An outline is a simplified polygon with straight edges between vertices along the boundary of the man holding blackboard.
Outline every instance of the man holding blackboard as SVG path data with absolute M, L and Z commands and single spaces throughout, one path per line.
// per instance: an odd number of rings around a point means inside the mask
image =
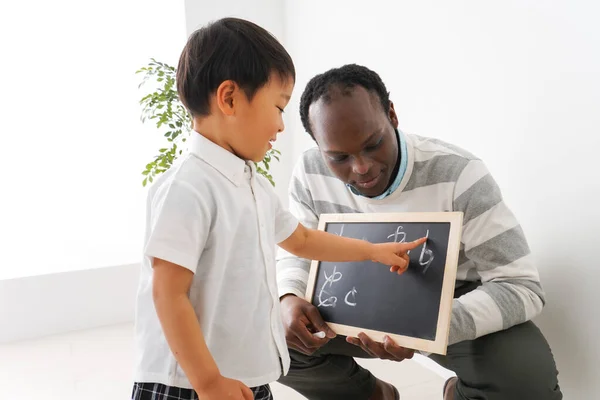
M 290 186 L 290 211 L 306 226 L 316 229 L 320 213 L 463 211 L 463 231 L 447 356 L 430 356 L 441 365 L 456 372 L 457 377 L 446 382 L 443 399 L 532 400 L 562 400 L 554 359 L 546 340 L 531 320 L 540 313 L 544 303 L 544 294 L 522 229 L 504 202 L 499 188 L 481 160 L 456 146 L 434 139 L 405 134 L 398 129 L 398 119 L 385 85 L 376 73 L 362 66 L 347 65 L 314 77 L 308 84 L 301 98 L 300 112 L 303 126 L 319 146 L 305 152 L 296 166 Z M 378 379 L 357 364 L 352 357 L 372 357 L 399 361 L 413 356 L 413 351 L 399 347 L 390 340 L 380 344 L 362 334 L 357 338 L 336 337 L 323 320 L 317 308 L 304 299 L 311 260 L 300 259 L 282 251 L 278 258 L 278 281 L 287 341 L 292 359 L 290 373 L 279 381 L 313 400 L 360 400 L 399 399 L 398 392 L 393 386 Z M 317 337 L 314 332 L 325 332 L 326 338 Z

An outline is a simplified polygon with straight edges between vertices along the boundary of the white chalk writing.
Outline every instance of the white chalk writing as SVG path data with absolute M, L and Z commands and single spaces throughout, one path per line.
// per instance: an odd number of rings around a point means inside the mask
M 406 238 L 406 233 L 402 231 L 403 227 L 402 226 L 398 226 L 395 232 L 390 235 L 388 235 L 388 239 L 393 237 L 395 239 L 392 241 L 396 242 L 401 243 L 405 242 Z M 402 236 L 400 240 L 398 239 L 400 235 L 401 236 Z
M 327 272 L 323 272 L 326 279 L 319 293 L 318 297 L 319 303 L 318 307 L 335 307 L 337 302 L 337 297 L 332 295 L 324 289 L 329 283 L 329 288 L 331 288 L 333 284 L 338 281 L 342 278 L 342 274 L 336 271 L 336 267 L 335 265 L 331 276 L 327 276 Z M 324 299 L 323 300 L 323 295 L 330 296 Z
M 353 307 L 356 306 L 356 297 L 357 291 L 355 287 L 353 287 L 353 289 L 346 294 L 345 299 L 345 303 L 348 305 Z M 352 295 L 354 301 L 353 302 L 349 301 L 348 296 Z
M 434 259 L 433 251 L 427 248 L 427 242 L 425 242 L 422 247 L 418 262 L 420 266 L 424 267 L 421 272 L 425 274 L 430 267 Z M 393 239 L 393 241 L 398 243 L 402 243 L 406 242 L 407 238 L 407 234 L 403 230 L 403 226 L 398 226 L 395 232 L 387 236 L 388 239 Z M 428 240 L 429 236 L 429 230 L 427 230 L 426 237 Z M 407 251 L 407 255 L 410 255 L 410 251 Z
M 429 249 L 427 249 L 427 243 L 426 241 L 423 245 L 419 259 L 419 264 L 424 267 L 423 271 L 423 274 L 427 272 L 427 271 L 434 259 L 434 257 L 433 252 Z M 428 239 L 429 234 L 429 230 L 427 230 L 426 238 L 427 237 Z M 427 260 L 424 260 L 425 256 L 427 256 Z

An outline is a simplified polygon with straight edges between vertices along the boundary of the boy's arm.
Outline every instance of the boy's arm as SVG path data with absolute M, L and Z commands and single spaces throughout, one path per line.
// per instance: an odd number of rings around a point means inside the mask
M 192 385 L 197 392 L 208 386 L 210 382 L 217 379 L 220 373 L 216 364 L 206 345 L 201 328 L 189 299 L 188 294 L 194 274 L 190 270 L 161 259 L 154 259 L 153 268 L 153 296 L 155 307 L 169 346 L 175 357 L 185 372 Z
M 407 243 L 391 243 L 373 244 L 363 240 L 348 238 L 313 229 L 308 229 L 299 223 L 293 234 L 278 245 L 285 250 L 299 257 L 315 260 L 335 262 L 358 261 L 370 260 L 392 266 L 391 271 L 401 273 L 405 271 L 409 261 L 406 252 L 423 244 L 427 238 L 423 238 Z
M 161 259 L 154 259 L 153 266 L 153 297 L 156 310 L 169 346 L 176 359 L 181 366 L 200 399 L 239 399 L 250 400 L 254 398 L 250 389 L 241 382 L 225 378 L 221 374 L 205 342 L 201 328 L 189 299 L 188 294 L 194 274 L 188 269 Z

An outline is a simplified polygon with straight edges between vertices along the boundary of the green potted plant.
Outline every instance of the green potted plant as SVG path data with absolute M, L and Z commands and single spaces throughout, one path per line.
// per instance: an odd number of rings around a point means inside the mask
M 143 79 L 139 86 L 140 88 L 150 80 L 155 82 L 157 87 L 154 91 L 144 96 L 140 101 L 142 108 L 141 121 L 151 120 L 155 122 L 156 126 L 166 139 L 165 147 L 160 148 L 157 155 L 146 166 L 142 173 L 143 177 L 142 186 L 152 183 L 154 178 L 168 169 L 182 152 L 181 146 L 192 131 L 192 119 L 188 112 L 180 101 L 175 86 L 176 69 L 170 65 L 151 59 L 148 65 L 138 70 L 135 74 L 143 74 Z M 263 160 L 259 163 L 255 163 L 258 172 L 264 176 L 275 186 L 273 178 L 269 171 L 273 159 L 279 160 L 280 152 L 273 148 L 267 152 Z

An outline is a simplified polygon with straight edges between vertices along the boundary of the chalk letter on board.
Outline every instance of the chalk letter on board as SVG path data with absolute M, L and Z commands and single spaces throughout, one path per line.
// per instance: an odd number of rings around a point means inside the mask
M 419 259 L 419 264 L 424 267 L 422 274 L 426 273 L 432 262 L 433 262 L 434 258 L 433 252 L 429 249 L 427 249 L 427 242 L 424 242 L 422 250 Z M 428 238 L 429 232 L 429 230 L 427 230 L 426 238 Z M 427 256 L 427 260 L 425 262 L 424 260 L 424 256 Z
M 348 305 L 353 307 L 356 306 L 356 301 L 355 296 L 357 292 L 357 291 L 354 286 L 353 289 L 346 294 L 345 299 L 345 303 Z M 350 302 L 348 299 L 348 298 L 351 294 L 355 302 Z
M 393 237 L 394 238 L 394 242 L 402 243 L 405 242 L 406 238 L 406 233 L 402 231 L 403 227 L 402 226 L 398 226 L 395 233 L 388 235 L 388 239 Z M 402 237 L 399 241 L 398 239 L 399 235 L 402 235 Z
M 336 271 L 336 267 L 335 265 L 331 276 L 327 276 L 326 272 L 323 273 L 326 279 L 319 293 L 318 297 L 319 303 L 318 307 L 335 307 L 337 301 L 337 297 L 333 296 L 323 299 L 323 294 L 328 295 L 330 294 L 324 289 L 328 283 L 330 287 L 334 284 L 333 283 L 338 281 L 342 278 L 342 274 Z
M 403 243 L 407 240 L 406 239 L 407 234 L 401 230 L 404 228 L 402 226 L 398 226 L 395 233 L 388 235 L 388 239 L 393 237 L 394 238 L 394 242 Z M 409 255 L 410 253 L 410 249 L 406 254 Z M 401 235 L 401 239 L 397 238 Z

